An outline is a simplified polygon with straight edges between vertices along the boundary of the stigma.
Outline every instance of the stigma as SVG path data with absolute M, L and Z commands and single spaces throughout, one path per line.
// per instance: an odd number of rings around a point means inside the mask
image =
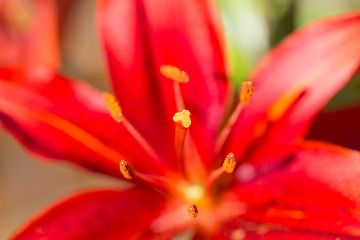
M 111 117 L 117 122 L 121 122 L 123 119 L 122 109 L 121 108 L 115 96 L 109 93 L 105 92 L 103 94 L 103 98 L 105 102 L 107 108 L 109 112 Z
M 180 112 L 178 112 L 174 115 L 173 120 L 175 123 L 179 123 L 185 128 L 189 128 L 191 124 L 190 112 L 188 110 L 184 110 Z
M 241 87 L 240 98 L 240 102 L 245 105 L 246 105 L 250 102 L 254 89 L 254 85 L 252 81 L 244 81 L 243 83 L 242 81 Z
M 180 83 L 185 83 L 189 82 L 189 76 L 186 72 L 181 70 L 177 67 L 169 65 L 162 65 L 160 68 L 160 70 L 161 74 L 168 78 Z
M 187 207 L 187 212 L 190 217 L 195 218 L 196 218 L 199 212 L 196 204 L 194 203 L 191 204 L 191 205 Z
M 120 165 L 119 163 L 120 170 L 124 177 L 124 178 L 129 179 L 133 179 L 135 174 L 133 168 L 131 164 L 124 160 L 121 160 Z
M 235 157 L 233 153 L 229 153 L 226 157 L 223 163 L 223 168 L 225 172 L 230 174 L 234 172 L 236 165 L 237 162 Z

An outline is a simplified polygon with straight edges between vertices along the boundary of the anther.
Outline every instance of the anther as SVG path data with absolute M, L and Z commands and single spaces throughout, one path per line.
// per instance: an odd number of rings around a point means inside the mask
M 190 217 L 195 218 L 197 217 L 198 213 L 198 209 L 196 204 L 194 203 L 191 204 L 191 205 L 187 207 L 187 212 Z
M 124 160 L 121 160 L 120 165 L 119 163 L 121 173 L 123 174 L 124 178 L 129 179 L 133 179 L 135 174 L 134 171 L 134 170 L 131 164 Z
M 254 85 L 252 81 L 245 81 L 241 83 L 243 84 L 242 85 L 240 95 L 240 102 L 245 105 L 246 105 L 250 102 L 254 89 Z
M 186 72 L 181 70 L 177 67 L 169 65 L 162 65 L 160 68 L 160 70 L 161 74 L 168 78 L 180 83 L 187 83 L 189 80 L 189 76 Z
M 229 153 L 226 157 L 223 163 L 223 165 L 224 171 L 230 174 L 234 172 L 236 165 L 237 162 L 233 153 Z
M 178 112 L 174 115 L 173 120 L 176 123 L 181 123 L 182 127 L 187 128 L 189 128 L 191 124 L 190 113 L 188 110 L 182 110 L 184 111 Z
M 105 102 L 107 108 L 112 118 L 117 122 L 121 122 L 123 118 L 122 110 L 119 104 L 114 95 L 110 94 L 111 93 L 104 92 L 103 94 L 103 98 Z

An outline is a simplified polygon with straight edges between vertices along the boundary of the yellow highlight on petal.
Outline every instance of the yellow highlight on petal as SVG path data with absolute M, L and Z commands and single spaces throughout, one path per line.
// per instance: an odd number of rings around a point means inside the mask
M 290 209 L 284 209 L 270 208 L 266 210 L 265 215 L 268 217 L 281 217 L 290 218 L 294 219 L 301 220 L 305 219 L 306 217 L 305 213 L 303 211 Z
M 226 157 L 223 163 L 223 167 L 225 171 L 226 172 L 230 174 L 234 172 L 236 166 L 237 160 L 236 162 L 236 158 L 235 158 L 233 153 L 229 153 Z
M 189 80 L 189 76 L 186 72 L 181 70 L 177 67 L 169 65 L 162 65 L 160 68 L 160 70 L 161 74 L 168 78 L 180 83 L 187 83 Z
M 123 117 L 122 110 L 119 104 L 114 95 L 110 94 L 111 93 L 104 92 L 103 94 L 103 98 L 105 102 L 107 108 L 112 118 L 117 122 L 121 122 L 121 121 Z
M 184 128 L 189 128 L 191 124 L 190 112 L 188 110 L 184 110 L 180 112 L 178 112 L 174 115 L 173 120 L 176 123 L 181 123 Z
M 295 88 L 287 92 L 277 100 L 277 102 L 271 106 L 267 113 L 268 119 L 272 121 L 275 121 L 281 118 L 290 107 L 296 100 L 301 94 L 303 92 L 303 88 L 299 88 L 295 89 Z

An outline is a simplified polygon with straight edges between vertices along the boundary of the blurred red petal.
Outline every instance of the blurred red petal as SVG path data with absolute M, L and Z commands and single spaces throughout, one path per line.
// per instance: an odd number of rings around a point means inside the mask
M 59 57 L 56 6 L 55 0 L 6 0 L 0 2 L 0 21 L 1 25 L 0 30 L 0 65 L 14 65 L 23 64 L 31 66 L 36 65 L 44 65 L 53 68 L 57 68 L 60 63 Z
M 252 79 L 255 85 L 254 94 L 249 106 L 245 109 L 237 124 L 229 149 L 243 151 L 254 137 L 262 137 L 264 141 L 270 145 L 285 143 L 298 139 L 304 136 L 314 118 L 330 98 L 351 79 L 352 75 L 358 70 L 360 61 L 360 11 L 322 20 L 312 24 L 291 35 L 265 57 L 254 72 Z M 237 146 L 245 146 L 240 148 Z
M 309 132 L 306 138 L 311 139 L 319 140 L 329 142 L 346 147 L 353 149 L 360 150 L 360 134 L 359 130 L 360 116 L 360 106 L 355 106 L 330 112 L 322 113 L 317 117 L 314 123 L 311 127 Z
M 223 38 L 219 15 L 213 1 L 196 1 L 192 0 L 182 1 L 175 1 L 161 0 L 156 2 L 145 0 L 138 1 L 128 0 L 102 0 L 99 5 L 99 22 L 114 88 L 125 114 L 141 131 L 158 150 L 168 151 L 173 149 L 173 123 L 172 118 L 176 110 L 175 106 L 172 81 L 160 75 L 160 68 L 163 64 L 176 66 L 188 73 L 190 77 L 190 82 L 181 86 L 185 101 L 186 108 L 190 109 L 192 120 L 191 131 L 199 141 L 196 141 L 203 153 L 209 149 L 224 113 L 227 97 L 228 85 L 226 76 L 223 52 Z
M 285 229 L 287 228 L 276 227 L 269 225 L 259 225 L 252 223 L 244 223 L 244 221 L 235 222 L 226 222 L 221 230 L 221 233 L 216 234 L 210 239 L 219 240 L 237 239 L 246 240 L 289 240 L 287 239 L 296 240 L 350 240 L 359 239 L 352 236 L 348 236 L 341 234 L 337 234 L 318 232 L 311 231 L 291 230 Z M 247 226 L 250 230 L 245 230 Z
M 29 72 L 18 69 L 0 69 L 0 120 L 5 128 L 18 138 L 28 149 L 43 156 L 54 159 L 68 160 L 92 170 L 101 172 L 120 177 L 119 163 L 121 159 L 126 159 L 138 170 L 159 172 L 162 170 L 154 164 L 126 130 L 121 123 L 116 123 L 109 115 L 102 98 L 102 94 L 84 83 L 76 82 L 71 82 L 64 78 L 45 71 Z
M 144 239 L 156 236 L 151 231 L 151 225 L 152 220 L 158 217 L 165 203 L 165 199 L 159 194 L 139 188 L 133 188 L 133 189 L 121 191 L 111 190 L 98 190 L 75 195 L 54 205 L 41 213 L 32 219 L 17 231 L 10 239 L 15 240 L 49 239 L 56 240 L 77 240 L 81 239 L 94 240 L 129 239 L 137 236 Z
M 280 156 L 271 158 L 257 166 L 254 180 L 247 183 L 239 183 L 232 193 L 230 191 L 224 195 L 225 201 L 239 201 L 247 206 L 247 210 L 240 218 L 249 221 L 283 227 L 287 229 L 295 229 L 327 233 L 342 234 L 355 237 L 360 237 L 360 221 L 358 217 L 360 209 L 360 156 L 359 152 L 320 142 L 305 142 L 295 148 L 293 152 Z

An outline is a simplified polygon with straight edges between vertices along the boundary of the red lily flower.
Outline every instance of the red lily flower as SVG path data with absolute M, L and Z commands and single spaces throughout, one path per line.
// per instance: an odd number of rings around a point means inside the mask
M 63 200 L 41 213 L 17 231 L 10 239 L 147 239 L 152 238 L 169 239 L 184 231 L 195 239 L 352 239 L 360 237 L 359 202 L 360 152 L 322 142 L 303 140 L 312 121 L 324 105 L 351 77 L 359 69 L 360 57 L 360 11 L 316 22 L 289 37 L 265 57 L 254 71 L 249 81 L 242 84 L 236 108 L 227 116 L 231 101 L 228 94 L 231 88 L 226 78 L 223 37 L 218 14 L 212 1 L 161 1 L 155 6 L 150 1 L 102 0 L 99 4 L 99 23 L 116 98 L 110 94 L 102 94 L 82 83 L 69 81 L 57 75 L 37 77 L 19 69 L 0 69 L 0 119 L 3 125 L 33 152 L 54 159 L 65 159 L 89 169 L 134 182 L 136 186 L 128 190 L 104 189 L 80 193 Z

